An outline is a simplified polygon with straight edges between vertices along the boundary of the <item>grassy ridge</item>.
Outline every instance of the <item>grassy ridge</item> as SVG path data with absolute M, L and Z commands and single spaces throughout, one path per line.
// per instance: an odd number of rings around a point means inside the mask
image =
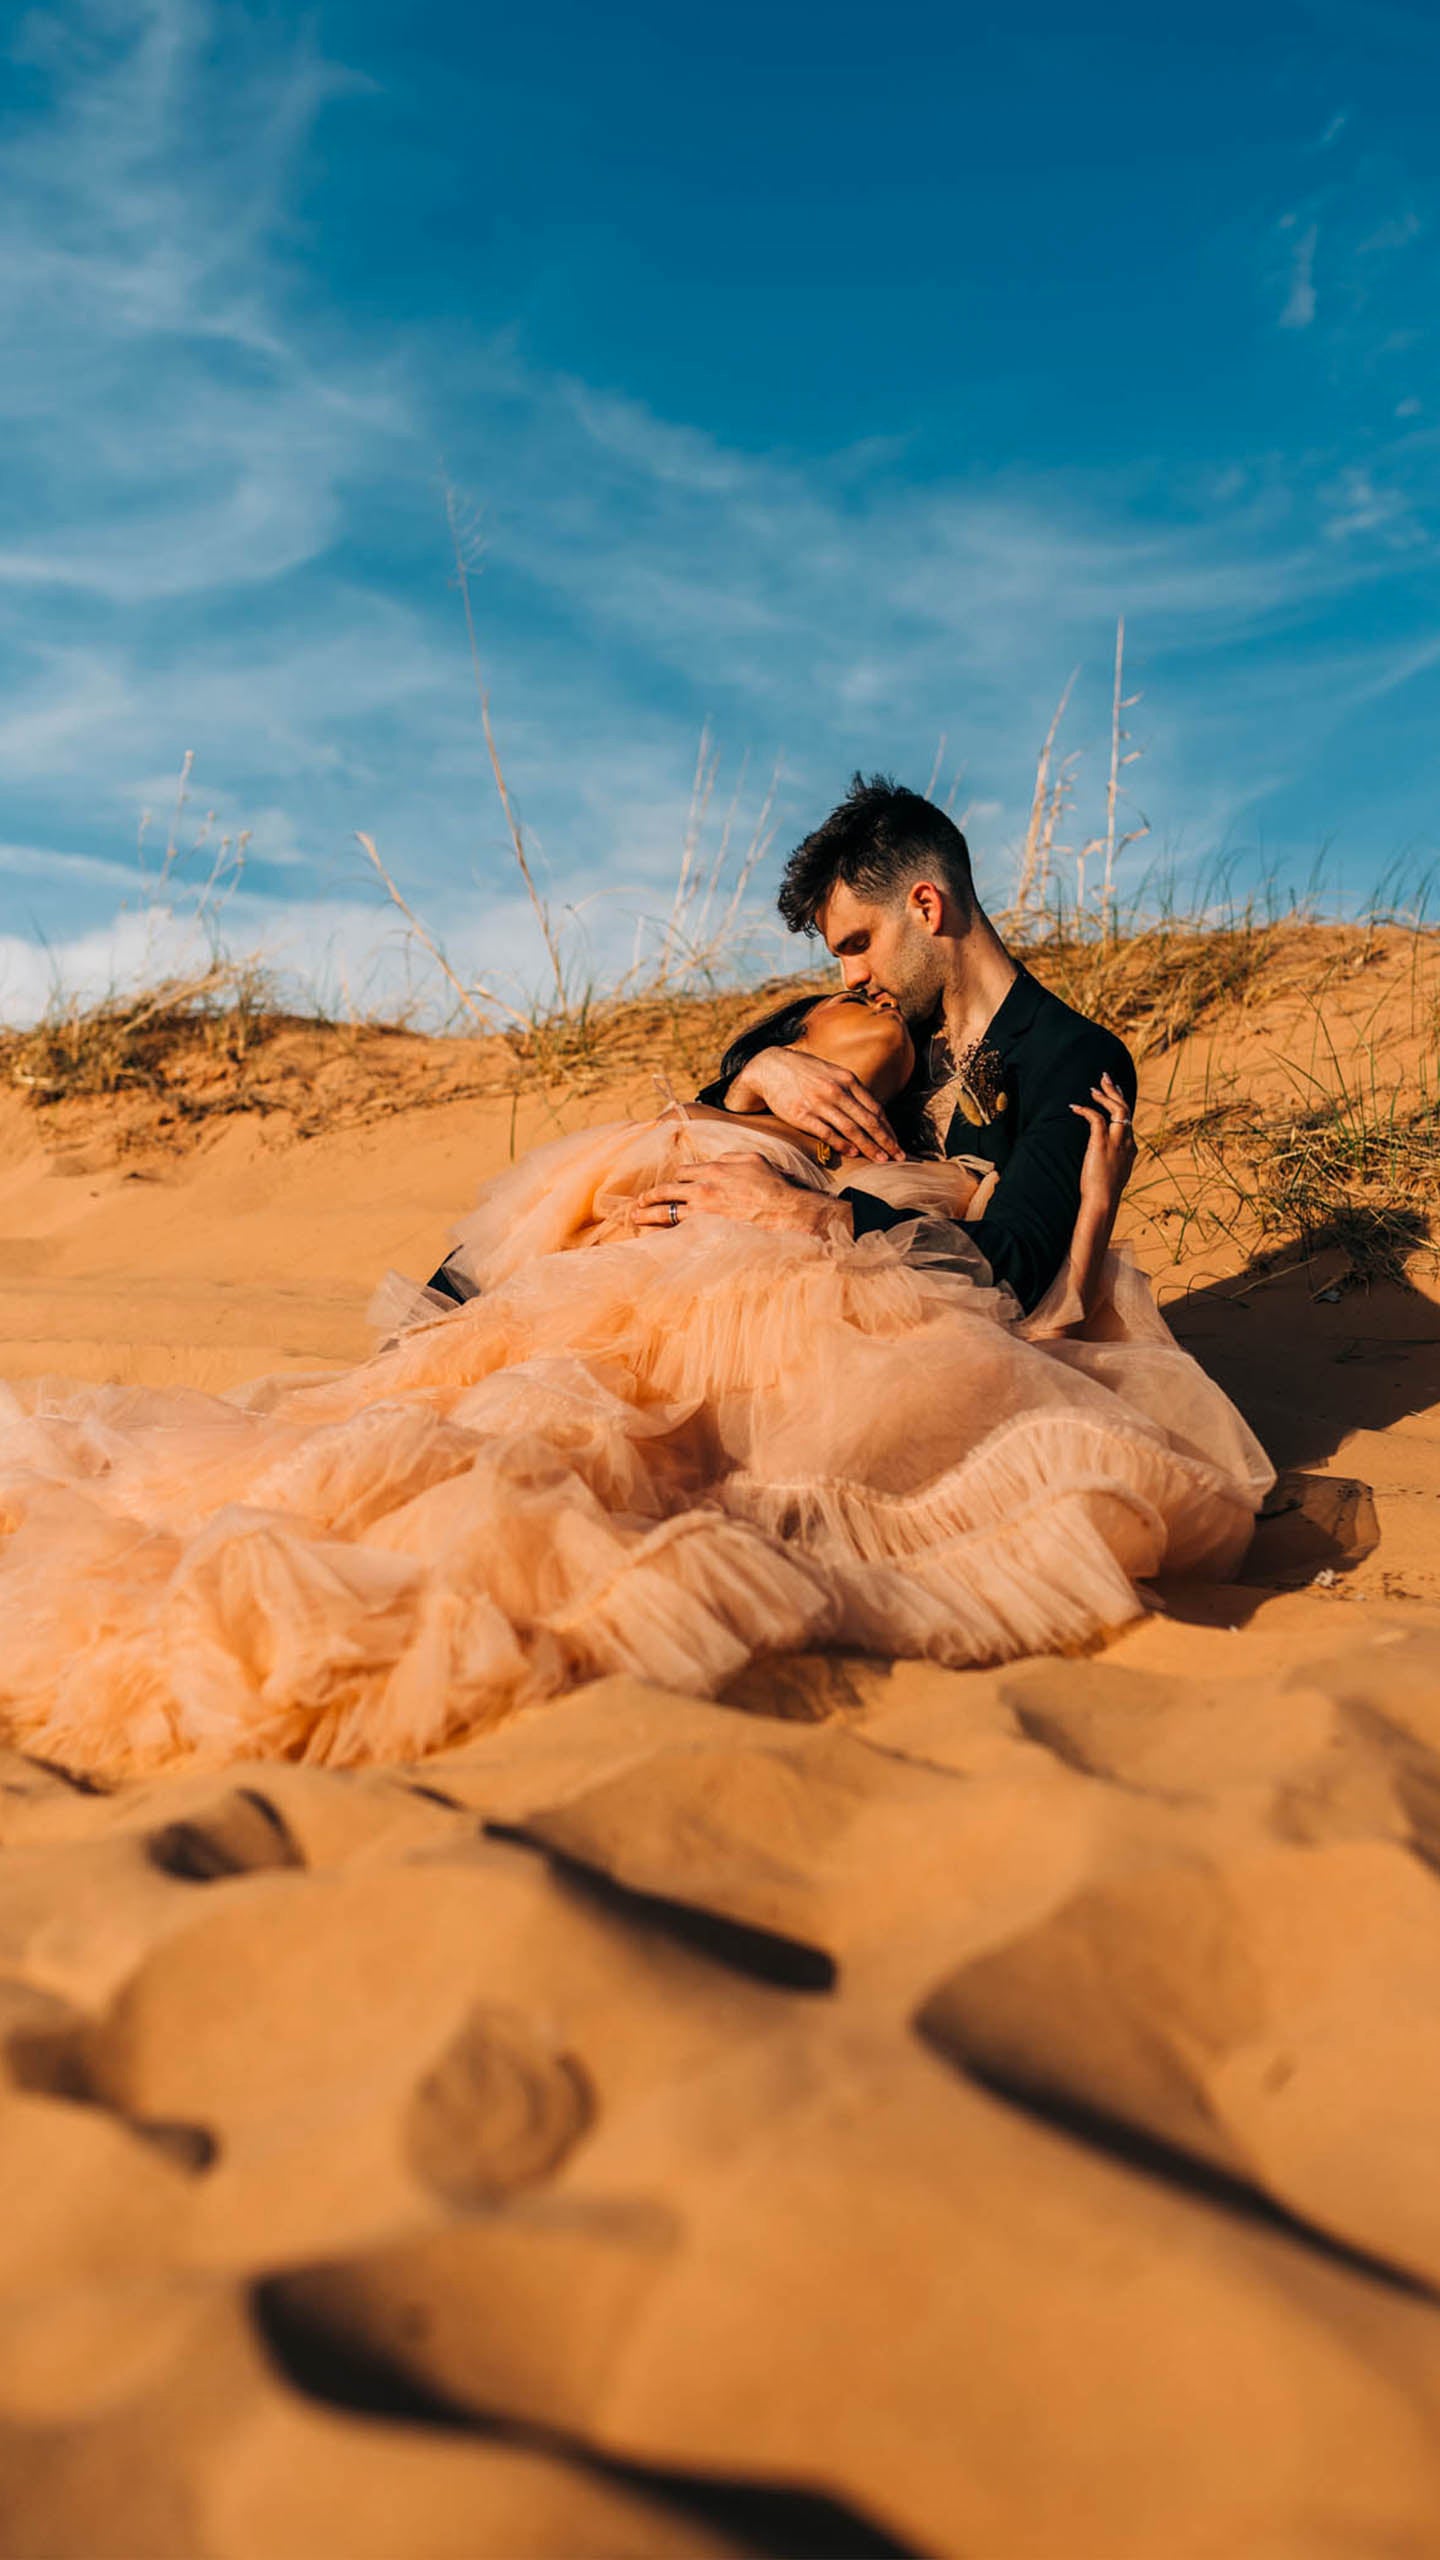
M 1240 919 L 1217 925 L 1165 917 L 1098 934 L 1061 921 L 1021 929 L 1020 946 L 1034 972 L 1074 1005 L 1113 1026 L 1130 1044 L 1142 1069 L 1141 1154 L 1127 1209 L 1132 1232 L 1149 1231 L 1152 1267 L 1223 1241 L 1252 1272 L 1323 1255 L 1333 1285 L 1401 1278 L 1435 1253 L 1440 1137 L 1434 1062 L 1440 1010 L 1440 933 L 1390 922 L 1336 924 Z M 42 1118 L 99 1117 L 116 1153 L 199 1144 L 214 1123 L 241 1113 L 269 1114 L 295 1140 L 429 1103 L 542 1091 L 562 1118 L 566 1102 L 605 1091 L 694 1093 L 735 1031 L 787 995 L 834 981 L 819 971 L 739 989 L 662 983 L 581 998 L 439 1036 L 403 1022 L 332 1018 L 287 1007 L 261 967 L 218 959 L 202 974 L 96 1004 L 57 1006 L 35 1027 L 0 1033 L 0 1074 Z

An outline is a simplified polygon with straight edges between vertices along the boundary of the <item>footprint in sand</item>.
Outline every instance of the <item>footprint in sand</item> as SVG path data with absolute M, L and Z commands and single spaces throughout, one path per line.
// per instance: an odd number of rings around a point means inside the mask
M 508 2008 L 482 2003 L 473 2008 L 439 2058 L 416 2085 L 406 2116 L 403 2135 L 406 2157 L 414 2173 L 447 2202 L 464 2210 L 495 2202 L 552 2174 L 588 2129 L 596 2114 L 593 2093 L 583 2068 L 571 2055 L 552 2049 L 531 2022 Z
M 96 2084 L 87 2051 L 91 2023 L 67 2002 L 41 1988 L 15 1978 L 0 1978 L 0 2071 L 13 2089 L 75 2105 L 97 2107 L 178 2167 L 198 2172 L 211 2166 L 219 2150 L 215 2136 L 202 2124 L 139 2116 L 113 2104 Z
M 231 1791 L 201 1815 L 169 1823 L 149 1835 L 145 1849 L 152 1865 L 178 1880 L 203 1883 L 260 1871 L 301 1867 L 306 1863 L 281 1813 L 257 1790 L 246 1788 Z

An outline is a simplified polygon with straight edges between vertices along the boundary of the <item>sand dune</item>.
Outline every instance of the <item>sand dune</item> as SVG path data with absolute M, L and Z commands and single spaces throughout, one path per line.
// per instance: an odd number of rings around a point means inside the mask
M 814 1656 L 759 1666 L 714 1706 L 608 1680 L 409 1769 L 239 1768 L 99 1791 L 14 1754 L 0 1755 L 0 2545 L 21 2560 L 507 2560 L 905 2551 L 971 2560 L 1277 2560 L 1440 2549 L 1440 2069 L 1440 1316 L 1430 1283 L 1327 1294 L 1326 1265 L 1256 1284 L 1235 1253 L 1182 1263 L 1177 1329 L 1249 1410 L 1287 1474 L 1239 1584 L 1176 1589 L 1101 1654 L 961 1673 Z M 366 1299 L 387 1263 L 423 1273 L 482 1174 L 554 1124 L 546 1103 L 444 1098 L 301 1139 L 278 1117 L 232 1117 L 182 1152 L 158 1132 L 116 1154 L 101 1106 L 3 1107 L 0 1368 L 215 1385 L 362 1354 Z M 1131 1232 L 1158 1271 L 1164 1242 L 1151 1194 Z M 637 1088 L 567 1106 L 596 1120 L 645 1099 Z M 1173 1096 L 1202 1061 L 1165 1062 Z

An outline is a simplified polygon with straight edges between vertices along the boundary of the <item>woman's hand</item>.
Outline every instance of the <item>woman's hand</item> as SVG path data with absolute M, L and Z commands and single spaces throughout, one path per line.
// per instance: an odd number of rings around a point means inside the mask
M 1102 1295 L 1106 1259 L 1119 1202 L 1135 1160 L 1136 1150 L 1128 1105 L 1114 1080 L 1107 1075 L 1092 1089 L 1093 1104 L 1071 1104 L 1071 1109 L 1088 1124 L 1089 1138 L 1081 1169 L 1079 1204 L 1067 1263 L 1040 1305 L 1022 1328 L 1028 1339 L 1039 1340 L 1080 1335 L 1097 1312 Z
M 1080 1204 L 1105 1219 L 1107 1234 L 1137 1156 L 1129 1107 L 1113 1079 L 1107 1074 L 1091 1089 L 1095 1105 L 1073 1104 L 1070 1108 L 1088 1123 L 1090 1133 L 1080 1177 Z
M 726 1094 L 726 1108 L 738 1113 L 767 1110 L 777 1119 L 813 1138 L 827 1141 L 845 1155 L 856 1155 L 873 1162 L 902 1161 L 904 1156 L 878 1101 L 856 1074 L 839 1064 L 797 1048 L 779 1047 L 761 1051 L 740 1070 Z

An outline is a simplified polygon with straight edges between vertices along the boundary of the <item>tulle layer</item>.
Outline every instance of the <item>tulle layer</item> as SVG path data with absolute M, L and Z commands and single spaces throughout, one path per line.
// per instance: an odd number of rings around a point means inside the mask
M 902 1232 L 839 1245 L 703 1217 L 658 1230 L 630 1228 L 627 1207 L 683 1154 L 751 1144 L 818 1188 L 822 1177 L 781 1143 L 668 1121 L 558 1141 L 489 1185 L 460 1239 L 479 1296 L 440 1315 L 417 1291 L 405 1330 L 359 1368 L 307 1382 L 271 1378 L 227 1397 L 37 1382 L 0 1397 L 0 1713 L 12 1741 L 102 1775 L 271 1753 L 334 1763 L 419 1755 L 577 1682 L 621 1669 L 685 1693 L 712 1695 L 757 1655 L 822 1644 L 963 1664 L 1082 1644 L 1137 1612 L 1137 1583 L 1164 1567 L 1224 1574 L 1240 1557 L 1271 1472 L 1238 1413 L 1170 1337 L 1140 1276 L 1114 1260 L 1095 1340 L 1045 1339 L 1045 1310 L 1026 1326 L 958 1230 L 933 1216 Z

